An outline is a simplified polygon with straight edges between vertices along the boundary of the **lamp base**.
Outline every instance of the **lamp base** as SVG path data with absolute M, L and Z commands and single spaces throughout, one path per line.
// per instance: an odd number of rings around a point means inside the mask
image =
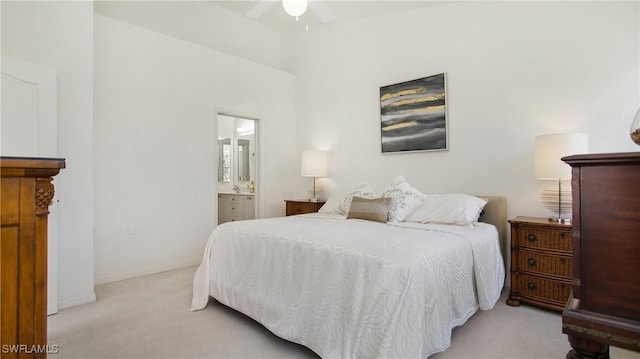
M 564 224 L 571 224 L 571 222 L 572 222 L 570 218 L 565 218 L 549 217 L 548 220 L 550 222 Z
M 319 202 L 319 199 L 317 198 L 309 198 L 308 201 L 314 203 L 315 203 Z
M 571 186 L 565 183 L 558 182 L 560 183 L 543 188 L 540 194 L 540 198 L 544 207 L 548 209 L 553 214 L 549 219 L 550 222 L 563 223 L 567 224 L 571 222 L 572 214 L 572 199 Z

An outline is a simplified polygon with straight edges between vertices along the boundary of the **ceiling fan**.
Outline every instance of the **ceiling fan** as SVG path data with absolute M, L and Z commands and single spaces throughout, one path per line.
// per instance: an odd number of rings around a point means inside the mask
M 333 11 L 330 9 L 325 0 L 260 0 L 257 5 L 252 8 L 247 14 L 248 17 L 253 18 L 259 18 L 271 8 L 275 4 L 281 2 L 286 12 L 290 15 L 296 17 L 296 18 L 304 13 L 308 7 L 311 9 L 322 23 L 328 23 L 333 21 L 336 17 Z

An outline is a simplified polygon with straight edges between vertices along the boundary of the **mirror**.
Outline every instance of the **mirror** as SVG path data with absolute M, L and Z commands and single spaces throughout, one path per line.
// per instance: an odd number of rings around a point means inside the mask
M 237 155 L 238 163 L 237 162 L 238 170 L 238 182 L 245 182 L 250 181 L 250 166 L 249 162 L 250 152 L 250 141 L 245 139 L 238 139 L 237 141 L 238 157 Z
M 219 138 L 218 141 L 218 177 L 218 181 L 225 182 L 231 182 L 231 140 L 228 138 Z
M 219 192 L 236 193 L 242 193 L 253 192 L 254 185 L 250 185 L 252 181 L 256 182 L 255 173 L 256 175 L 256 120 L 221 114 L 218 114 L 218 186 Z

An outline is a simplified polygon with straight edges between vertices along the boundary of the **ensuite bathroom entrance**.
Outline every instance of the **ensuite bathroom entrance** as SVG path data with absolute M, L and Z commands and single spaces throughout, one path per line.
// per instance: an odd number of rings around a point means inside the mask
M 257 208 L 258 177 L 257 172 L 258 165 L 257 146 L 257 120 L 228 114 L 219 113 L 217 117 L 218 125 L 218 157 L 217 175 L 218 181 L 218 224 L 233 221 L 251 219 L 256 218 Z

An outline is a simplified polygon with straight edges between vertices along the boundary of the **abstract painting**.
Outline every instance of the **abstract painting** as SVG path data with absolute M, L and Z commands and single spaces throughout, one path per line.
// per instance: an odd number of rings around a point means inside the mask
M 445 85 L 445 73 L 440 74 L 401 83 L 380 87 L 381 139 L 382 153 L 409 151 L 447 150 L 446 96 Z

